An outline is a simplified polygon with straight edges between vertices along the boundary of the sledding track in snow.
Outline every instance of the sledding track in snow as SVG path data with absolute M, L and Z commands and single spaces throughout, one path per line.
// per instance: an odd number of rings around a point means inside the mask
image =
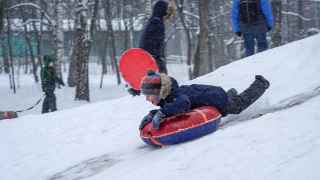
M 224 129 L 223 128 L 235 125 L 240 122 L 252 120 L 260 117 L 270 113 L 273 113 L 291 108 L 304 103 L 320 95 L 320 85 L 312 90 L 298 94 L 294 96 L 282 100 L 275 106 L 273 106 L 253 113 L 248 116 L 237 116 L 233 118 L 231 118 L 225 121 L 222 121 L 220 128 Z
M 87 160 L 75 165 L 55 174 L 47 179 L 48 180 L 79 180 L 87 178 L 97 174 L 101 172 L 105 169 L 110 167 L 114 165 L 120 161 L 110 158 L 109 154 L 105 154 L 100 156 L 93 158 Z

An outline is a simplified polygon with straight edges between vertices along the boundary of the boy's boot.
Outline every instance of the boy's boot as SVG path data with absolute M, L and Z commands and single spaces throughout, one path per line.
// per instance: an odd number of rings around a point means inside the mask
M 240 113 L 247 108 L 263 95 L 266 90 L 270 85 L 269 81 L 264 78 L 264 77 L 260 75 L 256 75 L 255 77 L 255 81 L 244 91 L 240 94 L 235 96 L 231 96 L 229 97 L 229 101 L 226 110 L 228 115 L 229 114 L 238 114 Z

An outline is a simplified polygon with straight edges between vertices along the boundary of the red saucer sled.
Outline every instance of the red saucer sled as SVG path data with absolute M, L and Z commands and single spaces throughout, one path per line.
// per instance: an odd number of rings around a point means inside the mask
M 0 111 L 0 120 L 11 119 L 19 117 L 18 116 L 17 112 L 11 111 Z
M 157 130 L 153 128 L 151 123 L 147 124 L 140 132 L 140 136 L 145 143 L 154 146 L 158 147 L 162 147 L 167 145 L 171 145 L 195 139 L 214 132 L 219 128 L 219 124 L 221 119 L 221 114 L 216 108 L 208 106 L 203 106 L 205 107 L 196 108 L 189 112 L 181 114 L 167 118 L 164 122 L 160 124 L 160 128 L 161 129 Z
M 144 50 L 140 48 L 131 48 L 127 50 L 121 55 L 119 63 L 119 67 L 121 74 L 124 79 L 130 86 L 136 90 L 140 90 L 140 85 L 142 78 L 146 75 L 148 70 L 153 70 L 157 72 L 159 71 L 156 62 L 152 56 L 147 52 Z

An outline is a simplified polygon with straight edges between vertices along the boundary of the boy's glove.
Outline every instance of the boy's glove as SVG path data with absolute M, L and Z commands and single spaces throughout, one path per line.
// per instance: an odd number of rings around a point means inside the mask
M 141 122 L 139 128 L 139 130 L 142 130 L 146 124 L 150 123 L 152 120 L 152 116 L 150 112 L 149 114 L 144 117 Z
M 165 114 L 163 114 L 160 110 L 153 116 L 152 120 L 152 124 L 153 128 L 159 130 L 160 126 L 160 124 L 162 120 L 165 116 Z
M 145 125 L 151 122 L 154 115 L 155 114 L 159 111 L 157 110 L 151 110 L 142 120 L 139 127 L 140 130 L 144 128 Z
M 139 96 L 140 95 L 140 91 L 138 90 L 132 89 L 134 88 L 130 88 L 127 90 L 129 91 L 127 92 L 133 96 Z

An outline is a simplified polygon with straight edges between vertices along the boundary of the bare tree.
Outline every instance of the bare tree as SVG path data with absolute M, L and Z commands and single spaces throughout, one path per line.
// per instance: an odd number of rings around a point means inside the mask
M 198 43 L 196 51 L 194 55 L 194 67 L 193 76 L 196 77 L 203 75 L 210 72 L 209 66 L 209 62 L 208 35 L 208 28 L 209 8 L 209 0 L 202 0 L 200 1 L 199 2 L 199 13 L 200 17 L 199 22 L 200 26 L 200 30 Z
M 152 0 L 145 0 L 145 10 L 144 8 L 145 12 L 145 20 L 147 20 L 152 14 Z
M 27 15 L 23 6 L 21 6 L 20 8 L 19 6 L 20 12 L 20 14 L 22 19 L 24 31 L 24 35 L 26 43 L 27 43 L 29 54 L 31 59 L 32 67 L 32 73 L 34 77 L 35 82 L 37 83 L 39 82 L 39 78 L 37 74 L 37 67 L 34 52 L 33 50 L 32 39 L 30 36 L 32 34 L 29 34 L 27 25 L 26 20 L 27 22 Z M 35 26 L 32 27 L 35 28 Z
M 8 9 L 6 13 L 7 27 L 7 41 L 8 45 L 9 59 L 9 64 L 11 72 L 9 75 L 10 84 L 12 89 L 15 94 L 16 92 L 15 75 L 13 59 L 13 55 L 11 39 L 12 34 L 11 29 L 11 21 L 9 16 L 10 16 L 9 10 Z
M 2 50 L 3 66 L 0 67 L 1 72 L 3 71 L 8 74 L 10 73 L 9 66 L 7 50 L 7 48 L 4 36 L 2 33 L 4 25 L 5 11 L 5 9 L 7 4 L 6 0 L 0 0 L 0 30 L 1 44 Z M 3 67 L 3 70 L 2 68 Z
M 99 0 L 94 0 L 94 8 L 93 8 L 90 27 L 87 23 L 89 19 L 90 21 L 89 14 L 89 1 L 87 0 L 78 0 L 78 4 L 77 19 L 78 17 L 80 23 L 77 29 L 79 32 L 78 43 L 79 41 L 79 47 L 75 46 L 76 47 L 73 47 L 78 49 L 77 51 L 76 58 L 78 62 L 78 67 L 79 73 L 77 78 L 76 87 L 76 92 L 75 99 L 78 100 L 83 100 L 90 101 L 89 86 L 89 67 L 88 69 L 89 63 L 89 58 L 91 46 L 93 31 L 95 27 L 97 14 L 98 12 Z
M 116 72 L 117 79 L 117 83 L 120 84 L 121 82 L 121 80 L 118 65 L 116 57 L 116 44 L 115 36 L 112 24 L 112 19 L 111 6 L 110 1 L 107 1 L 104 5 L 105 18 L 107 22 L 107 25 L 108 33 L 110 36 L 111 46 L 110 53 L 112 65 Z
M 123 13 L 122 18 L 124 23 L 125 31 L 124 30 L 125 34 L 124 47 L 125 50 L 131 47 L 133 47 L 133 30 L 134 26 L 133 19 L 133 1 L 128 0 L 124 0 L 123 3 Z
M 274 30 L 274 32 L 272 34 L 272 47 L 277 47 L 281 45 L 282 41 L 281 31 L 282 23 L 282 14 L 281 16 L 282 8 L 282 1 L 280 0 L 274 0 L 270 3 L 272 3 L 273 13 L 275 21 Z
M 3 24 L 3 21 L 5 12 L 5 8 L 6 2 L 8 0 L 0 0 L 0 34 L 2 31 L 4 22 Z
M 104 87 L 103 86 L 104 76 L 107 72 L 107 51 L 106 51 L 108 48 L 109 40 L 108 36 L 109 37 L 107 33 L 103 33 L 105 34 L 104 37 L 103 41 L 102 48 L 99 48 L 99 52 L 101 59 L 101 63 L 102 67 L 100 81 L 100 88 Z
M 77 78 L 79 73 L 78 61 L 77 57 L 79 56 L 78 53 L 82 53 L 80 51 L 82 44 L 82 40 L 84 39 L 82 29 L 80 28 L 76 28 L 74 34 L 73 44 L 73 48 L 70 50 L 72 51 L 70 59 L 68 77 L 67 82 L 69 87 L 75 87 L 76 85 Z M 77 27 L 80 22 L 77 20 L 76 21 L 76 25 Z
M 64 55 L 64 41 L 63 22 L 63 4 L 61 0 L 54 0 L 54 32 L 53 30 L 54 35 L 55 49 L 55 54 L 57 61 L 55 65 L 57 74 L 61 79 L 62 77 L 62 63 Z
M 8 50 L 7 43 L 4 33 L 2 33 L 0 34 L 1 40 L 2 55 L 3 63 L 3 69 L 4 73 L 9 74 L 10 72 L 10 68 L 9 64 L 11 63 L 9 63 Z
M 187 57 L 188 73 L 189 79 L 192 79 L 192 48 L 190 30 L 186 22 L 185 17 L 183 12 L 184 8 L 184 0 L 175 0 L 175 2 L 177 5 L 177 9 L 179 18 L 184 30 L 187 41 Z

